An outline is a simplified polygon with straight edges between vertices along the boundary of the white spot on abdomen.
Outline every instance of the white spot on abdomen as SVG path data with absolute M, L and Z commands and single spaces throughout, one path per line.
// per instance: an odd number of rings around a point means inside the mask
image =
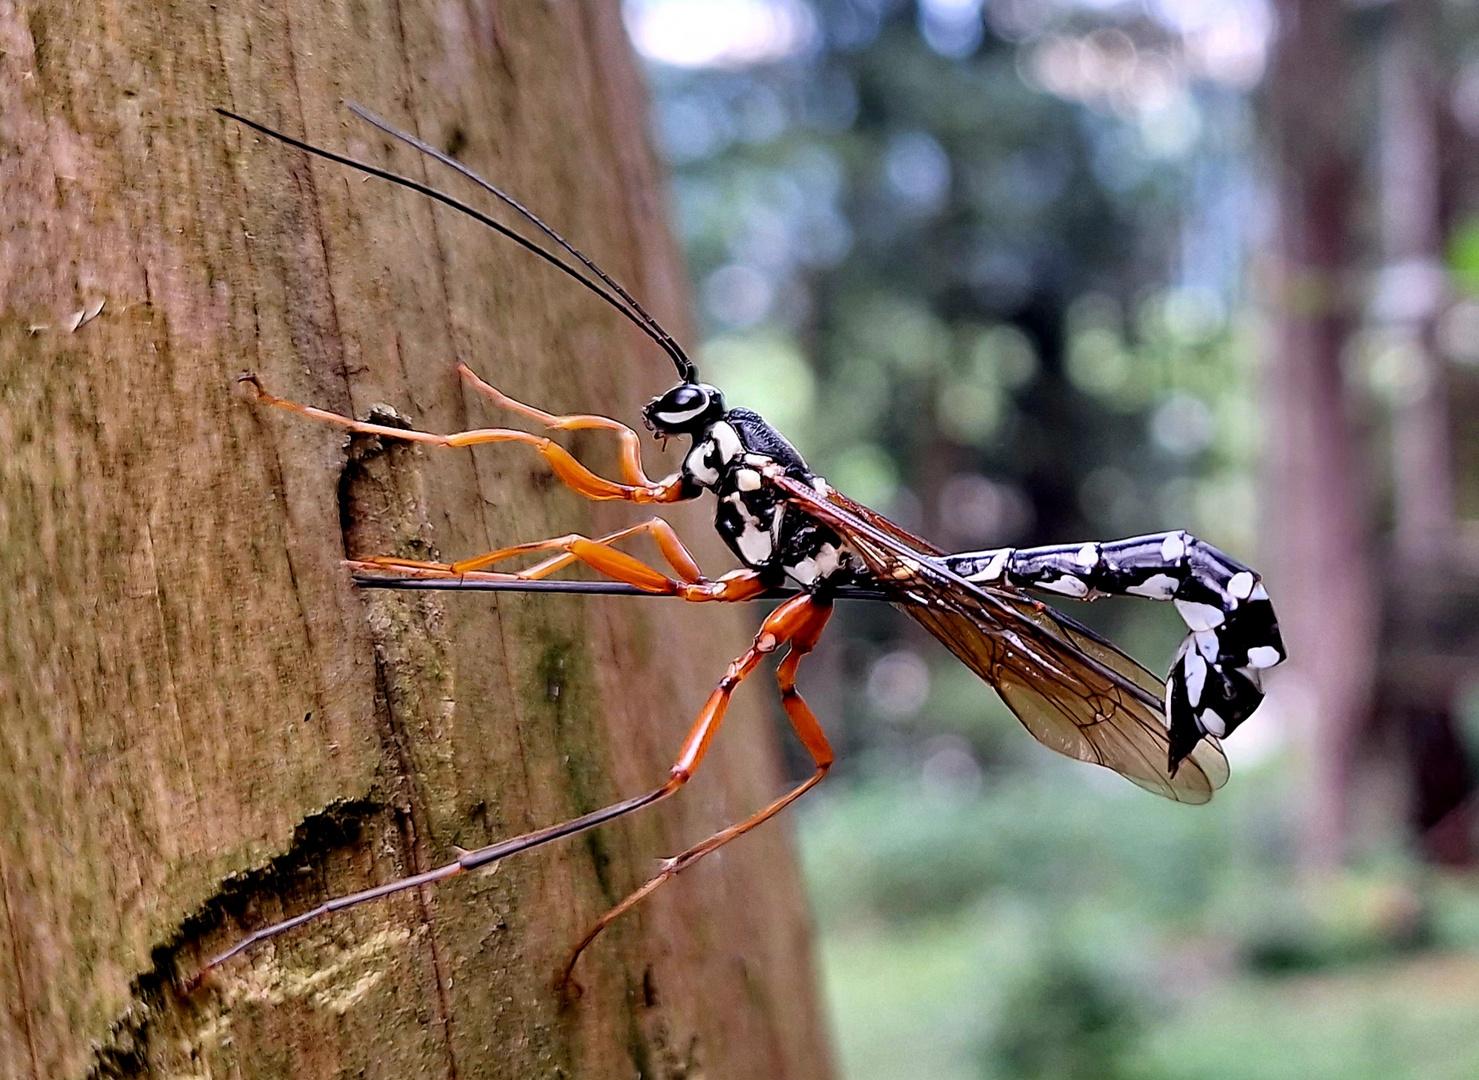
M 1077 598 L 1081 598 L 1087 595 L 1089 590 L 1087 584 L 1078 578 L 1071 575 L 1065 575 L 1054 581 L 1040 583 L 1038 587 L 1045 590 Z
M 1252 573 L 1247 571 L 1241 571 L 1233 576 L 1229 581 L 1227 587 L 1228 594 L 1239 600 L 1247 600 L 1251 594 L 1255 584 L 1255 579 Z
M 1160 601 L 1169 600 L 1174 595 L 1179 583 L 1173 576 L 1162 574 L 1155 574 L 1142 584 L 1127 586 L 1124 591 L 1128 594 L 1136 595 Z
M 981 570 L 967 577 L 968 581 L 981 583 L 997 581 L 1002 577 L 1006 563 L 1014 549 L 1008 548 L 1003 548 L 992 554 L 985 567 Z
M 1169 563 L 1179 562 L 1184 556 L 1186 552 L 1186 547 L 1182 533 L 1173 533 L 1164 538 L 1161 547 L 1161 554 L 1163 559 Z
M 761 476 L 757 471 L 750 469 L 739 469 L 735 475 L 735 483 L 740 491 L 751 491 L 758 490 L 761 486 Z
M 1220 738 L 1226 734 L 1226 724 L 1223 718 L 1210 708 L 1203 711 L 1198 718 L 1202 729 L 1209 734 Z
M 1184 657 L 1183 663 L 1189 703 L 1194 707 L 1200 702 L 1204 688 L 1207 671 L 1207 663 L 1196 650 L 1188 650 Z
M 1173 602 L 1189 628 L 1195 632 L 1211 630 L 1222 624 L 1226 614 L 1218 608 L 1205 604 L 1177 599 Z
M 1250 666 L 1257 669 L 1266 669 L 1277 665 L 1281 660 L 1278 650 L 1271 646 L 1257 646 L 1248 650 L 1248 658 Z

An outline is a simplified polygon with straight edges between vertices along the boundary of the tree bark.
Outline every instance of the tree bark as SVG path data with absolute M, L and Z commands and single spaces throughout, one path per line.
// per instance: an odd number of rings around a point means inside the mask
M 361 100 L 517 191 L 681 329 L 686 300 L 645 132 L 643 95 L 613 0 L 498 3 L 0 3 L 0 794 L 0 1076 L 819 1077 L 828 1073 L 799 884 L 784 827 L 761 830 L 683 875 L 600 940 L 582 963 L 583 998 L 562 1009 L 551 976 L 582 929 L 680 848 L 759 806 L 780 789 L 778 752 L 757 693 L 739 703 L 703 772 L 684 794 L 639 817 L 465 878 L 317 921 L 230 964 L 193 995 L 177 982 L 252 927 L 649 788 L 664 777 L 687 723 L 751 630 L 745 613 L 659 600 L 356 594 L 340 560 L 377 551 L 459 558 L 516 541 L 635 522 L 633 508 L 584 504 L 521 446 L 450 452 L 380 445 L 249 403 L 233 383 L 248 368 L 280 395 L 361 416 L 382 402 L 431 431 L 506 424 L 459 384 L 458 358 L 516 397 L 555 411 L 604 411 L 626 419 L 674 377 L 658 351 L 585 292 L 487 232 L 410 194 L 263 140 L 213 114 L 218 105 L 410 174 L 457 186 L 339 109 L 340 99 Z M 726 566 L 701 508 L 673 515 L 710 570 Z M 572 444 L 609 475 L 616 455 L 595 433 Z

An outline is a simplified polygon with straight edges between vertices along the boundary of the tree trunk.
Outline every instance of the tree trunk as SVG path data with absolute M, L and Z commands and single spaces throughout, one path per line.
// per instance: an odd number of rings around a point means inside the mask
M 1382 46 L 1380 88 L 1382 248 L 1385 264 L 1376 293 L 1373 315 L 1388 336 L 1386 347 L 1401 356 L 1401 383 L 1393 388 L 1392 443 L 1395 551 L 1406 563 L 1441 577 L 1445 563 L 1452 559 L 1455 521 L 1453 467 L 1446 375 L 1437 347 L 1437 322 L 1446 294 L 1446 272 L 1443 264 L 1440 189 L 1437 16 L 1433 0 L 1402 0 L 1394 6 Z
M 473 875 L 314 922 L 235 961 L 189 996 L 177 981 L 252 927 L 649 788 L 662 779 L 689 720 L 750 630 L 745 613 L 660 600 L 356 594 L 340 560 L 377 551 L 459 558 L 517 541 L 638 521 L 629 506 L 592 506 L 560 486 L 524 446 L 447 451 L 346 441 L 339 430 L 250 404 L 233 383 L 248 368 L 280 395 L 361 416 L 382 402 L 431 431 L 508 424 L 458 382 L 458 358 L 516 397 L 556 411 L 601 410 L 626 419 L 674 377 L 659 352 L 590 296 L 492 234 L 413 195 L 264 140 L 212 113 L 216 105 L 457 189 L 456 183 L 343 112 L 340 99 L 361 100 L 508 185 L 674 322 L 686 303 L 645 131 L 643 97 L 613 0 L 510 4 L 122 3 L 0 5 L 0 815 L 0 1076 L 176 1076 L 819 1077 L 828 1073 L 800 888 L 784 827 L 763 829 L 686 873 L 600 940 L 582 963 L 583 998 L 562 1009 L 551 976 L 583 928 L 679 849 L 752 810 L 779 790 L 778 754 L 758 693 L 743 700 L 691 789 L 646 814 Z M 710 570 L 726 565 L 701 508 L 673 515 Z M 608 475 L 616 457 L 599 432 L 572 444 Z
M 1400 0 L 1392 6 L 1382 39 L 1380 72 L 1381 198 L 1384 267 L 1373 302 L 1373 317 L 1384 337 L 1383 349 L 1401 365 L 1391 392 L 1394 564 L 1385 593 L 1387 611 L 1378 699 L 1385 727 L 1399 743 L 1400 754 L 1383 756 L 1390 770 L 1399 761 L 1407 765 L 1403 786 L 1422 850 L 1435 862 L 1458 868 L 1472 863 L 1473 786 L 1455 706 L 1459 691 L 1452 677 L 1433 677 L 1450 645 L 1441 630 L 1443 614 L 1463 594 L 1460 552 L 1456 541 L 1454 461 L 1446 365 L 1438 347 L 1438 323 L 1448 292 L 1442 245 L 1440 127 L 1443 105 L 1441 92 L 1440 13 L 1434 0 Z
M 1279 676 L 1283 700 L 1296 702 L 1295 719 L 1309 722 L 1305 856 L 1312 868 L 1329 868 L 1341 859 L 1348 834 L 1353 756 L 1370 718 L 1380 594 L 1372 563 L 1365 446 L 1350 415 L 1350 393 L 1342 373 L 1342 356 L 1353 323 L 1355 298 L 1351 272 L 1354 189 L 1360 166 L 1349 66 L 1353 45 L 1345 30 L 1348 7 L 1343 0 L 1280 0 L 1265 103 L 1269 150 L 1275 171 L 1276 234 L 1266 271 L 1272 350 L 1269 368 L 1270 575 L 1290 656 L 1289 670 Z M 1288 694 L 1291 683 L 1306 693 Z

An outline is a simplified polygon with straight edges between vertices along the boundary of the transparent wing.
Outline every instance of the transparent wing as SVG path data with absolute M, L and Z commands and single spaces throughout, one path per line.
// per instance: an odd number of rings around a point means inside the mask
M 1229 776 L 1226 760 L 1216 742 L 1205 739 L 1172 773 L 1169 742 L 1163 720 L 1163 685 L 1157 677 L 1098 635 L 1051 608 L 1010 587 L 980 587 L 957 576 L 935 557 L 938 550 L 867 508 L 835 492 L 823 496 L 796 481 L 778 477 L 774 480 L 796 503 L 840 533 L 896 603 L 990 685 L 1037 740 L 1059 753 L 1109 768 L 1149 791 L 1183 803 L 1206 803 Z

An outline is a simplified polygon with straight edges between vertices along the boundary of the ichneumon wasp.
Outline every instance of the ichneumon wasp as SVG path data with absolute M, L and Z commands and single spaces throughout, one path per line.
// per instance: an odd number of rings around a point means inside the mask
M 680 381 L 643 408 L 643 423 L 658 440 L 686 436 L 690 447 L 678 472 L 658 482 L 645 475 L 638 432 L 608 416 L 551 414 L 511 399 L 459 364 L 461 377 L 494 405 L 552 431 L 607 430 L 620 439 L 620 482 L 596 475 L 548 437 L 505 427 L 442 435 L 370 423 L 273 397 L 253 375 L 242 376 L 262 402 L 368 435 L 450 447 L 517 441 L 535 449 L 564 484 L 589 499 L 663 505 L 713 493 L 717 504 L 715 526 L 743 568 L 709 580 L 669 524 L 657 517 L 600 538 L 571 535 L 515 545 L 448 565 L 378 557 L 352 564 L 362 587 L 463 588 L 668 595 L 695 602 L 736 602 L 769 597 L 783 600 L 764 620 L 749 649 L 733 661 L 692 725 L 666 781 L 647 792 L 571 820 L 463 854 L 445 866 L 343 897 L 255 932 L 205 965 L 207 971 L 253 945 L 333 911 L 456 875 L 629 814 L 678 792 L 700 765 L 735 689 L 770 654 L 785 650 L 776 674 L 784 710 L 815 765 L 812 776 L 748 818 L 663 862 L 661 871 L 598 920 L 570 954 L 561 978 L 566 984 L 582 951 L 606 926 L 687 866 L 777 814 L 821 780 L 834 759 L 821 725 L 796 689 L 797 669 L 822 634 L 837 598 L 887 600 L 908 613 L 995 690 L 1036 739 L 1060 753 L 1112 769 L 1143 788 L 1180 802 L 1205 803 L 1229 776 L 1219 742 L 1252 714 L 1263 698 L 1262 675 L 1286 656 L 1269 596 L 1256 573 L 1182 531 L 1109 542 L 947 554 L 827 485 L 781 434 L 751 410 L 727 407 L 721 390 L 703 382 L 685 351 L 625 289 L 522 204 L 448 155 L 351 103 L 358 117 L 456 171 L 519 215 L 559 250 L 552 250 L 454 197 L 410 178 L 322 149 L 221 109 L 222 115 L 289 146 L 416 191 L 476 219 L 562 271 L 622 313 L 671 358 Z M 1027 593 L 1028 589 L 1083 600 L 1121 594 L 1173 602 L 1190 629 L 1164 683 L 1105 639 Z M 669 569 L 658 569 L 614 546 L 641 533 L 652 538 Z M 607 580 L 563 581 L 550 576 L 580 562 Z M 489 570 L 508 559 L 532 554 L 543 559 L 518 573 Z

